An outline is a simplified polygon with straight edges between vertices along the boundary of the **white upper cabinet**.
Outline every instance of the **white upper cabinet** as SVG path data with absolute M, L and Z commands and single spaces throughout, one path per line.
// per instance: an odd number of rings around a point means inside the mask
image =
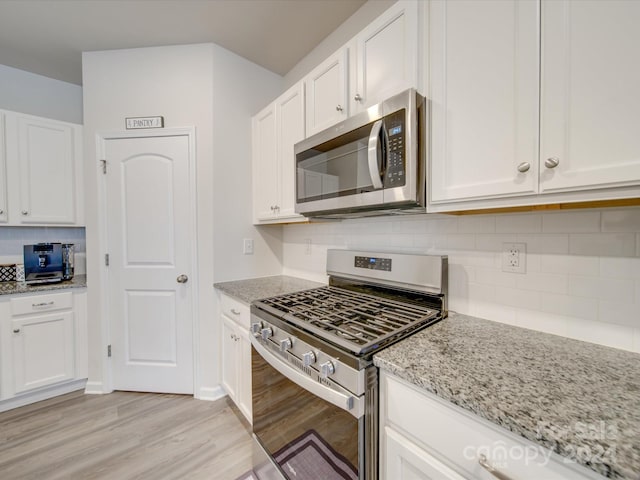
M 304 138 L 304 127 L 305 111 L 303 82 L 299 82 L 260 112 L 253 119 L 253 189 L 254 223 L 269 223 L 301 221 L 305 218 L 295 213 L 295 168 L 294 145 Z
M 321 131 L 342 120 L 346 119 L 349 114 L 348 109 L 348 65 L 349 49 L 344 47 L 313 70 L 304 80 L 306 95 L 306 125 L 307 137 Z
M 408 88 L 417 88 L 419 80 L 418 75 L 418 3 L 414 0 L 399 1 L 358 34 L 352 44 L 355 44 L 355 54 L 351 57 L 352 80 L 350 90 L 351 114 L 354 114 L 380 102 L 387 98 Z
M 6 154 L 5 131 L 5 120 L 4 122 L 5 115 L 0 111 L 0 222 L 3 223 L 8 220 L 7 205 L 7 189 L 6 166 Z
M 431 113 L 431 147 L 430 198 L 432 203 L 530 193 L 537 192 L 538 134 L 538 8 L 534 1 L 508 0 L 485 1 L 471 0 L 443 1 L 430 1 L 429 24 L 429 54 L 431 65 L 430 87 Z
M 634 185 L 640 183 L 640 28 L 640 1 L 576 1 L 554 0 L 542 2 L 541 169 L 540 186 L 542 192 Z
M 28 115 L 9 112 L 5 112 L 5 131 L 8 197 L 9 223 L 13 225 L 81 225 L 83 221 L 83 186 L 81 153 L 82 149 L 82 126 Z

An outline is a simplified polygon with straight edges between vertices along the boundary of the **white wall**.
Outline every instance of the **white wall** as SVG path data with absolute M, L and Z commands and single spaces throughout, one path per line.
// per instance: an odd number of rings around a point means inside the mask
M 640 207 L 623 209 L 576 210 L 568 212 L 462 216 L 428 215 L 397 217 L 384 217 L 305 225 L 291 225 L 284 228 L 284 274 L 323 281 L 327 248 L 354 248 L 444 254 L 449 256 L 450 310 L 505 323 L 632 351 L 640 352 Z M 505 273 L 501 271 L 501 250 L 503 242 L 526 242 L 527 274 Z M 305 254 L 306 239 L 312 239 L 312 254 Z
M 214 274 L 214 257 L 221 259 L 220 279 L 235 278 L 240 275 L 253 276 L 280 272 L 278 253 L 275 263 L 268 255 L 255 255 L 248 259 L 232 252 L 214 255 L 217 245 L 236 244 L 236 239 L 255 234 L 240 229 L 233 217 L 250 218 L 251 181 L 247 173 L 250 163 L 250 115 L 276 95 L 280 88 L 281 78 L 212 44 L 201 44 L 84 53 L 83 60 L 86 176 L 86 198 L 88 273 L 91 279 L 91 288 L 88 292 L 89 320 L 89 388 L 103 390 L 108 371 L 104 352 L 107 342 L 103 312 L 101 268 L 100 219 L 98 215 L 98 177 L 96 151 L 96 133 L 122 131 L 125 117 L 156 115 L 164 115 L 166 127 L 196 126 L 198 254 L 198 311 L 200 338 L 199 379 L 196 394 L 206 396 L 214 392 L 219 382 L 218 332 L 213 292 Z M 228 197 L 215 190 L 219 185 L 232 187 Z M 256 234 L 256 250 L 263 251 L 260 236 Z M 235 271 L 234 264 L 243 265 Z
M 79 124 L 83 122 L 82 87 L 77 85 L 49 78 L 6 66 L 0 64 L 0 108 Z

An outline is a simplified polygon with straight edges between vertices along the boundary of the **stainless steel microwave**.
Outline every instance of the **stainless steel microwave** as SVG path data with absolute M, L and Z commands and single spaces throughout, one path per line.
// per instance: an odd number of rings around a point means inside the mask
M 426 199 L 425 134 L 425 99 L 411 88 L 370 108 L 365 111 L 296 144 L 294 148 L 296 175 L 296 212 L 311 217 L 354 217 L 395 213 L 424 212 Z

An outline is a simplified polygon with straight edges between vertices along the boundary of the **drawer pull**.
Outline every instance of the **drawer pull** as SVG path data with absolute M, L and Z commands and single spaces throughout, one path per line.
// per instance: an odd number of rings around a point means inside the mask
M 484 454 L 479 454 L 478 462 L 482 468 L 483 468 L 496 478 L 499 480 L 513 480 L 508 476 L 495 469 L 488 461 Z
M 20 333 L 20 329 L 19 328 L 15 328 L 14 330 L 13 328 L 13 333 Z
M 32 304 L 32 307 L 35 308 L 40 308 L 53 306 L 55 302 L 54 301 L 50 301 L 48 302 L 36 303 Z
M 241 312 L 233 308 L 232 307 L 231 312 L 232 314 L 236 315 L 240 315 Z

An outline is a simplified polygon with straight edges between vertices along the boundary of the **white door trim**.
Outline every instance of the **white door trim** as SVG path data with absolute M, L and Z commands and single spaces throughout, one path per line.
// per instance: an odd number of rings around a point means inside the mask
M 175 136 L 188 136 L 189 154 L 189 204 L 190 208 L 189 225 L 192 273 L 189 281 L 192 285 L 192 328 L 194 397 L 199 395 L 200 387 L 199 342 L 199 301 L 198 290 L 199 276 L 198 267 L 197 214 L 196 153 L 195 126 L 144 131 L 137 131 L 96 132 L 96 157 L 98 164 L 96 171 L 98 188 L 98 210 L 100 215 L 99 228 L 100 250 L 99 254 L 102 260 L 109 251 L 107 228 L 107 198 L 106 181 L 100 161 L 106 157 L 106 140 L 112 140 L 134 138 L 145 138 Z M 104 355 L 106 356 L 106 346 L 111 344 L 111 327 L 109 305 L 109 269 L 101 259 L 99 276 L 101 285 L 100 300 L 102 305 L 101 326 L 101 338 L 106 339 Z M 108 358 L 103 364 L 103 393 L 109 393 L 113 391 L 113 362 Z

